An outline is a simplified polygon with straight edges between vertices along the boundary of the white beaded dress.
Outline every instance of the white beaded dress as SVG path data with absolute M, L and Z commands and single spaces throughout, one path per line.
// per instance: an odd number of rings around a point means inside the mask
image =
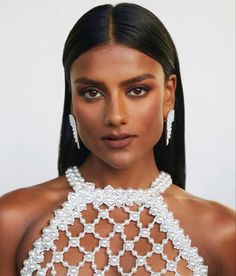
M 168 206 L 161 194 L 172 184 L 171 176 L 164 172 L 160 173 L 147 189 L 130 189 L 114 188 L 109 185 L 102 189 L 96 188 L 94 183 L 85 182 L 77 167 L 71 167 L 66 172 L 67 179 L 74 192 L 69 192 L 67 201 L 62 204 L 61 208 L 54 211 L 54 216 L 42 231 L 42 235 L 33 244 L 33 248 L 28 252 L 28 257 L 23 263 L 23 267 L 20 272 L 22 276 L 38 275 L 37 276 L 57 275 L 78 276 L 76 275 L 111 276 L 121 275 L 128 276 L 134 275 L 141 276 L 147 275 L 156 276 L 167 275 L 186 276 L 190 275 L 199 276 L 207 276 L 208 270 L 202 257 L 198 255 L 198 249 L 191 246 L 191 241 L 179 225 L 179 221 L 173 217 L 173 213 L 168 210 Z M 58 246 L 58 242 L 63 238 L 63 246 Z M 89 221 L 86 212 L 91 214 Z

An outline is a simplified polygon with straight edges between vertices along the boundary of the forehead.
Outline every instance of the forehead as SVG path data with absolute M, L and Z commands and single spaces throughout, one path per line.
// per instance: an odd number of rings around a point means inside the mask
M 100 76 L 105 75 L 107 78 L 111 75 L 116 76 L 123 76 L 127 79 L 127 76 L 140 75 L 144 73 L 150 73 L 160 75 L 164 75 L 162 67 L 159 62 L 152 58 L 142 52 L 124 45 L 116 44 L 109 45 L 97 46 L 90 49 L 77 58 L 72 65 L 71 72 L 71 78 L 78 77 L 78 75 L 84 75 L 96 78 Z

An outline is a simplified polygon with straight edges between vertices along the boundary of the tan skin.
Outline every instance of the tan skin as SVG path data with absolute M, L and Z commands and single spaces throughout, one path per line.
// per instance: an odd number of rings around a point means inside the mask
M 115 187 L 121 187 L 123 183 L 129 183 L 129 187 L 138 188 L 145 188 L 160 173 L 154 161 L 153 147 L 160 138 L 163 128 L 163 122 L 166 118 L 168 111 L 174 108 L 176 80 L 176 75 L 171 75 L 165 82 L 164 73 L 162 67 L 157 61 L 138 51 L 121 45 L 110 44 L 91 49 L 82 55 L 73 63 L 71 73 L 72 99 L 72 112 L 76 117 L 79 130 L 79 137 L 91 153 L 80 169 L 84 178 L 95 183 L 97 187 L 102 187 L 108 183 Z M 59 177 L 48 182 L 31 187 L 16 190 L 0 198 L 0 235 L 1 239 L 0 254 L 0 275 L 10 276 L 19 275 L 23 260 L 27 258 L 27 253 L 31 248 L 33 241 L 40 236 L 41 230 L 52 216 L 52 211 L 58 208 L 66 199 L 68 193 L 71 189 L 64 177 Z M 199 253 L 204 259 L 205 264 L 209 266 L 209 276 L 235 276 L 235 214 L 232 210 L 218 203 L 198 198 L 172 184 L 164 193 L 164 197 L 175 217 L 181 221 L 180 225 L 190 237 L 193 245 L 198 247 Z M 136 135 L 131 144 L 122 149 L 111 149 L 107 147 L 101 137 L 112 132 L 118 133 L 123 132 Z M 191 275 L 189 271 L 182 269 L 182 275 Z M 146 275 L 143 271 L 135 275 Z M 61 268 L 59 275 L 64 275 Z M 135 78 L 142 76 L 142 80 Z M 117 275 L 116 272 L 109 275 Z M 86 275 L 90 275 L 87 270 Z

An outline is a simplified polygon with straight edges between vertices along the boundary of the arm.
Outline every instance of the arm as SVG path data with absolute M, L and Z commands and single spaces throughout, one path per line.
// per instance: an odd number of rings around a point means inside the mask
M 25 192 L 24 188 L 16 191 L 12 192 L 0 197 L 0 235 L 1 239 L 0 246 L 0 275 L 15 276 L 17 275 L 17 265 L 16 267 L 17 250 L 21 240 L 26 228 L 27 219 L 24 215 L 24 201 L 26 200 L 24 196 Z

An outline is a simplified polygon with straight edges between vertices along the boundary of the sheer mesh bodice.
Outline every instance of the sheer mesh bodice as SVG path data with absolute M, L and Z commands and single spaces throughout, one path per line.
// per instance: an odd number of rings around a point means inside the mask
M 203 276 L 207 275 L 207 267 L 203 263 L 203 258 L 199 256 L 197 247 L 191 247 L 191 240 L 179 226 L 179 221 L 174 218 L 161 194 L 172 184 L 171 176 L 163 172 L 153 181 L 148 189 L 127 189 L 113 188 L 109 185 L 102 189 L 96 188 L 94 184 L 84 180 L 76 166 L 68 169 L 66 173 L 67 180 L 74 190 L 68 194 L 68 200 L 63 203 L 61 208 L 54 211 L 54 216 L 42 231 L 42 236 L 34 242 L 33 249 L 29 251 L 28 257 L 24 262 L 21 272 L 22 276 L 35 275 L 64 275 L 73 276 L 81 275 L 108 276 L 123 275 L 127 276 L 136 275 L 141 276 L 150 275 L 154 276 L 167 275 L 188 276 L 186 275 Z

